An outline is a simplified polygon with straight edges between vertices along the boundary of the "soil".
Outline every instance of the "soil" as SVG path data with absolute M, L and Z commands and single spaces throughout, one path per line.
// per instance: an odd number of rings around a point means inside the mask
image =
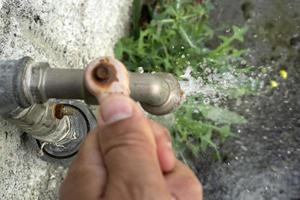
M 300 1 L 292 0 L 286 2 L 279 0 L 255 0 L 249 1 L 241 0 L 225 0 L 221 1 L 213 1 L 216 7 L 211 22 L 217 26 L 224 24 L 247 25 L 250 29 L 244 46 L 250 49 L 249 61 L 257 66 L 270 66 L 272 70 L 266 81 L 275 80 L 279 83 L 278 89 L 266 90 L 260 95 L 243 97 L 242 101 L 231 102 L 231 109 L 243 115 L 248 119 L 248 123 L 235 128 L 237 136 L 226 141 L 220 148 L 222 160 L 215 160 L 209 151 L 202 154 L 194 161 L 199 177 L 203 184 L 205 200 L 300 200 L 300 89 Z M 285 69 L 288 73 L 288 78 L 284 79 L 279 76 L 279 69 Z

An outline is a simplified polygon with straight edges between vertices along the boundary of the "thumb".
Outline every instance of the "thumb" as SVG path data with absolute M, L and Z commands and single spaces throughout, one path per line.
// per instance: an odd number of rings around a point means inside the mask
M 104 199 L 128 199 L 132 200 L 139 199 L 171 199 L 170 195 L 166 186 L 160 166 L 156 150 L 155 138 L 148 120 L 144 117 L 143 113 L 137 104 L 129 98 L 122 95 L 112 95 L 107 97 L 101 102 L 99 119 L 100 133 L 98 136 L 100 147 L 102 153 L 105 166 L 108 173 L 108 179 L 106 189 L 104 195 Z

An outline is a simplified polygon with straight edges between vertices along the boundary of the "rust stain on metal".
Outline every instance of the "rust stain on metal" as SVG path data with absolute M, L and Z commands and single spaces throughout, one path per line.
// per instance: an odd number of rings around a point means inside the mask
M 63 117 L 67 115 L 69 116 L 74 114 L 74 110 L 70 107 L 66 107 L 65 105 L 61 104 L 58 104 L 54 105 L 54 117 L 58 119 L 62 119 Z
M 183 97 L 185 93 L 184 91 L 180 89 L 180 97 Z
M 107 90 L 113 82 L 118 81 L 117 74 L 117 72 L 114 66 L 110 63 L 108 59 L 101 59 L 98 65 L 94 68 L 92 73 L 93 75 L 93 79 L 97 85 L 101 87 L 103 90 Z
M 130 92 L 129 85 L 129 79 L 127 70 L 123 63 L 112 57 L 104 57 L 93 60 L 87 67 L 85 71 L 85 77 L 84 79 L 85 85 L 89 92 L 95 96 L 99 99 L 103 98 L 108 95 L 114 93 L 120 93 L 129 96 Z
M 64 105 L 60 104 L 56 104 L 54 107 L 54 117 L 58 119 L 62 119 L 64 117 L 63 113 L 62 109 L 63 111 Z

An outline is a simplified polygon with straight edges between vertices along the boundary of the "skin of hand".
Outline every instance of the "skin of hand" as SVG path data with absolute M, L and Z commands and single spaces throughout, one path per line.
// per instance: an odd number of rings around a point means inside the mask
M 100 106 L 100 113 L 98 117 L 98 127 L 89 133 L 83 144 L 76 158 L 69 169 L 68 173 L 60 189 L 60 199 L 63 200 L 202 200 L 202 186 L 192 171 L 186 166 L 176 159 L 172 149 L 170 136 L 166 128 L 146 118 L 138 105 L 131 99 L 122 95 L 110 95 L 104 99 Z

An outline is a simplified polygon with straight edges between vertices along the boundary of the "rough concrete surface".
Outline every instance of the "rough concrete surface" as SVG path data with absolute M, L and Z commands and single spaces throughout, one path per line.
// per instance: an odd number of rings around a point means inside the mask
M 15 59 L 24 56 L 30 56 L 37 61 L 48 61 L 53 67 L 74 68 L 82 68 L 91 60 L 100 56 L 112 54 L 112 49 L 116 41 L 125 33 L 128 26 L 131 0 L 21 0 L 0 0 L 0 59 Z M 57 194 L 58 188 L 66 172 L 66 168 L 59 164 L 44 161 L 40 158 L 37 150 L 32 148 L 26 141 L 28 138 L 13 126 L 1 118 L 0 121 L 0 200 L 12 199 L 16 200 L 23 199 L 57 199 Z

